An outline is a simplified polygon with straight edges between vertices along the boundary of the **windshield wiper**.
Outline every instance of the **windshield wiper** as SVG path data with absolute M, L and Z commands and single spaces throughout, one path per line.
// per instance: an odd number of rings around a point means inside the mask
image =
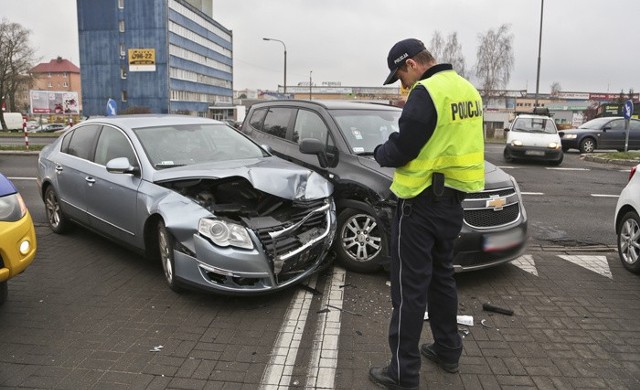
M 177 164 L 161 163 L 157 163 L 159 164 L 155 164 L 154 166 L 159 169 L 162 168 L 169 168 L 185 166 L 187 164 Z

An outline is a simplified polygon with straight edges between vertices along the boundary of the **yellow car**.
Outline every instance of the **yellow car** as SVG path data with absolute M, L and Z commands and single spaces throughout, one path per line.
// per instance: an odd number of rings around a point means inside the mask
M 8 294 L 7 281 L 19 274 L 29 266 L 35 257 L 37 245 L 35 231 L 31 216 L 21 196 L 14 185 L 4 175 L 0 174 L 0 304 L 4 303 Z

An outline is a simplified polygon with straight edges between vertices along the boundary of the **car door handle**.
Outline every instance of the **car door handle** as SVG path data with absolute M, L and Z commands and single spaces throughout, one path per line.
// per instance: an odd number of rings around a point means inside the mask
M 62 173 L 63 169 L 64 168 L 60 165 L 56 165 L 55 170 L 57 174 Z
M 96 181 L 93 177 L 86 177 L 85 180 L 89 185 L 93 185 Z

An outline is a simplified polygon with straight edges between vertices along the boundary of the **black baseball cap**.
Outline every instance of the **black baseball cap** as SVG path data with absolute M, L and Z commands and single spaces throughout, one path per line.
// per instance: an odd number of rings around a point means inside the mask
M 387 59 L 388 65 L 390 72 L 383 85 L 391 84 L 398 80 L 396 73 L 399 67 L 408 59 L 425 50 L 426 49 L 423 43 L 419 40 L 412 38 L 397 42 L 390 50 Z

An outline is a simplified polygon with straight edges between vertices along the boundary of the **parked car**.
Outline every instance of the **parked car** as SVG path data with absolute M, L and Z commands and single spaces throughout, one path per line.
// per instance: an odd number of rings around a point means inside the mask
M 625 121 L 624 117 L 601 117 L 586 122 L 575 129 L 560 131 L 561 142 L 563 151 L 571 149 L 577 149 L 582 153 L 590 153 L 597 149 L 612 149 L 620 151 L 624 151 L 626 138 Z M 629 127 L 628 150 L 636 150 L 640 149 L 640 120 L 636 119 L 630 119 Z
M 389 238 L 391 221 L 397 200 L 389 188 L 392 180 L 393 168 L 381 168 L 373 157 L 374 147 L 387 140 L 391 133 L 397 131 L 401 109 L 394 106 L 353 102 L 280 100 L 257 103 L 251 106 L 240 130 L 262 144 L 268 145 L 277 155 L 315 170 L 331 180 L 335 187 L 334 195 L 338 213 L 338 231 L 334 246 L 338 260 L 351 270 L 363 272 L 374 272 L 389 263 Z M 506 262 L 518 257 L 524 251 L 527 234 L 527 217 L 518 186 L 514 178 L 487 161 L 485 190 L 468 196 L 464 201 L 464 224 L 460 237 L 456 240 L 454 266 L 458 272 L 483 268 Z
M 503 155 L 505 161 L 509 162 L 513 160 L 537 160 L 550 162 L 553 165 L 560 165 L 563 160 L 563 153 L 560 139 L 557 128 L 553 119 L 547 115 L 529 114 L 519 114 L 512 122 L 510 128 L 505 129 L 506 139 L 506 143 Z
M 53 124 L 49 124 L 43 125 L 35 129 L 34 132 L 53 132 L 61 130 L 66 128 L 66 124 L 55 123 L 51 123 Z
M 39 157 L 37 182 L 45 207 L 48 224 L 55 233 L 65 233 L 72 223 L 84 226 L 161 262 L 168 287 L 177 291 L 189 286 L 224 294 L 254 295 L 282 289 L 302 281 L 326 265 L 336 226 L 335 206 L 331 196 L 333 185 L 316 173 L 271 155 L 244 135 L 220 122 L 209 119 L 174 115 L 133 115 L 90 119 L 77 125 L 42 150 Z
M 640 164 L 631 169 L 628 182 L 626 186 L 621 192 L 616 207 L 614 224 L 616 231 L 619 257 L 624 267 L 630 271 L 636 273 L 640 273 L 640 172 Z
M 31 216 L 20 194 L 12 182 L 0 173 L 0 290 L 0 305 L 6 301 L 8 294 L 8 280 L 23 272 L 32 262 L 36 254 L 37 244 L 35 230 Z

